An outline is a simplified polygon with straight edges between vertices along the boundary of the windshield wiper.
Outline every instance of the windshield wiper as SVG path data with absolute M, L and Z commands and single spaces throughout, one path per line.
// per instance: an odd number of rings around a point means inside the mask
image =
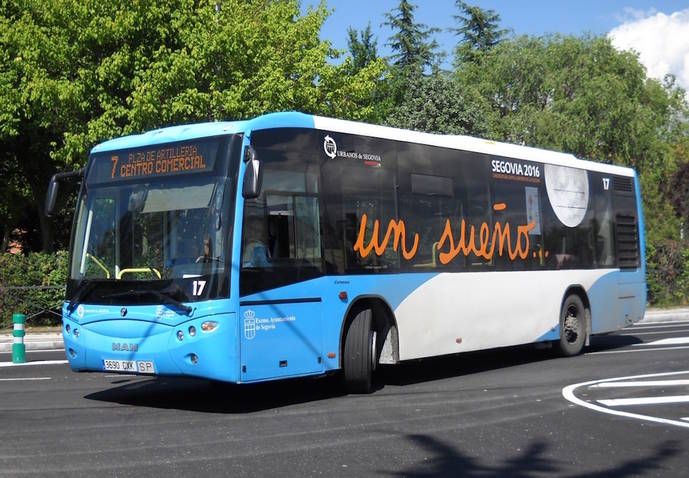
M 68 312 L 71 314 L 78 305 L 94 287 L 95 283 L 93 280 L 84 285 L 85 280 L 83 277 L 79 282 L 76 289 L 76 293 L 69 300 L 70 303 L 67 307 Z
M 159 298 L 164 303 L 173 305 L 182 311 L 188 316 L 192 312 L 192 307 L 186 305 L 172 296 L 180 291 L 179 286 L 176 286 L 176 289 L 169 288 L 161 290 L 148 289 L 138 290 L 130 289 L 129 291 L 111 294 L 103 296 L 102 298 L 134 297 L 145 296 L 153 296 Z

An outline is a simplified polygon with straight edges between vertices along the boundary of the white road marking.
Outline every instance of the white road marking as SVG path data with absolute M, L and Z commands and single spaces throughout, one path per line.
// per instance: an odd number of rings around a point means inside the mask
M 594 385 L 589 388 L 614 388 L 637 387 L 653 387 L 660 386 L 658 387 L 671 386 L 682 386 L 689 385 L 689 380 L 666 380 L 662 381 L 636 381 L 614 382 L 606 382 Z
M 640 379 L 671 376 L 685 374 L 689 374 L 689 371 L 681 371 L 677 372 L 673 372 L 622 377 L 591 381 L 567 386 L 562 390 L 562 394 L 565 399 L 577 405 L 596 411 L 613 415 L 672 425 L 689 428 L 689 422 L 673 420 L 634 413 L 603 407 L 583 400 L 578 398 L 574 395 L 574 390 L 581 387 L 594 385 L 595 384 L 615 381 Z
M 639 344 L 633 344 L 633 346 L 645 346 L 668 345 L 676 345 L 689 344 L 689 337 L 675 337 L 671 338 L 662 339 L 650 342 L 646 342 Z
M 633 398 L 614 399 L 596 400 L 602 404 L 611 407 L 656 404 L 681 403 L 689 403 L 689 395 L 680 395 L 678 396 L 643 397 Z
M 686 327 L 689 323 L 689 322 L 673 322 L 674 325 L 652 325 L 648 324 L 640 325 L 635 324 L 629 327 L 626 327 L 620 330 L 630 330 L 653 329 L 670 329 L 674 327 Z M 668 322 L 657 322 L 660 324 L 665 324 Z
M 616 334 L 619 336 L 631 336 L 654 335 L 660 334 L 681 333 L 685 333 L 689 332 L 689 329 L 681 329 L 683 330 L 670 331 L 662 330 L 664 331 L 644 332 L 635 332 L 632 330 L 629 331 L 632 333 L 626 333 Z
M 648 322 L 644 323 L 638 322 L 627 328 L 643 328 L 664 327 L 673 327 L 678 326 L 689 325 L 689 322 L 683 321 L 660 321 L 656 322 Z M 674 325 L 665 325 L 667 324 L 676 324 Z M 653 324 L 660 324 L 657 326 Z
M 689 417 L 684 417 L 682 418 L 680 419 L 682 420 L 689 421 Z
M 45 365 L 49 365 L 66 364 L 69 362 L 66 360 L 48 360 L 44 361 L 35 361 L 18 364 L 11 362 L 0 362 L 0 367 L 26 366 Z
M 32 381 L 49 380 L 52 378 L 50 377 L 24 377 L 20 378 L 0 378 L 0 382 L 9 381 Z
M 688 349 L 689 346 L 679 346 L 677 347 L 661 347 L 655 348 L 633 349 L 628 349 L 608 351 L 592 352 L 585 353 L 585 355 L 612 354 L 625 353 L 650 352 L 655 351 L 677 350 L 684 349 Z M 644 345 L 642 344 L 635 344 L 638 345 Z

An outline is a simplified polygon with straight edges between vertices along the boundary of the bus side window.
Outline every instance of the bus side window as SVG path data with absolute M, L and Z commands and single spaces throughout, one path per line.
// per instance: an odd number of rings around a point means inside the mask
M 549 187 L 548 167 L 544 167 L 545 175 L 545 192 L 542 206 L 544 223 L 545 247 L 548 256 L 547 263 L 551 269 L 561 269 L 588 268 L 594 264 L 594 250 L 595 246 L 594 233 L 595 221 L 592 197 L 592 189 L 591 172 L 586 172 L 586 176 L 580 176 L 579 180 L 566 182 L 567 188 L 563 188 L 557 181 L 563 182 L 563 178 L 577 177 L 580 173 L 574 168 L 557 167 L 558 171 L 551 176 L 553 183 Z M 577 197 L 586 198 L 581 204 L 573 202 Z M 567 211 L 567 208 L 583 211 L 576 214 Z
M 423 174 L 411 172 L 408 176 L 409 184 L 409 190 L 400 192 L 401 217 L 405 220 L 407 237 L 411 240 L 412 234 L 419 234 L 419 247 L 413 258 L 406 262 L 415 270 L 441 267 L 438 257 L 437 246 L 442 235 L 446 219 L 458 217 L 459 204 L 454 197 L 454 178 L 437 175 Z
M 319 150 L 308 146 L 311 136 L 303 132 L 286 129 L 267 133 L 256 132 L 252 143 L 260 159 L 263 173 L 261 192 L 258 198 L 245 200 L 242 238 L 240 280 L 240 292 L 242 296 L 303 281 L 323 275 L 323 266 L 321 247 L 320 204 L 320 172 L 316 157 L 306 152 Z
M 266 231 L 266 222 L 263 215 L 250 215 L 246 214 L 244 220 L 244 229 L 242 249 L 242 267 L 264 268 L 269 266 L 271 261 L 271 255 L 268 246 L 268 237 Z
M 466 179 L 464 184 L 465 188 L 465 204 L 463 214 L 466 226 L 466 241 L 468 244 L 471 230 L 473 225 L 475 231 L 474 236 L 475 241 L 479 241 L 479 232 L 482 224 L 492 225 L 493 221 L 491 197 L 490 192 L 489 185 L 484 177 L 478 180 Z M 494 264 L 494 259 L 486 260 L 485 258 L 470 254 L 466 259 L 466 268 L 475 268 Z
M 332 272 L 344 273 L 374 273 L 380 271 L 398 270 L 400 252 L 393 249 L 394 240 L 390 239 L 381 254 L 369 249 L 366 254 L 354 248 L 360 236 L 366 246 L 371 243 L 376 222 L 379 233 L 375 240 L 377 244 L 384 239 L 390 219 L 397 219 L 396 208 L 394 168 L 374 167 L 357 162 L 333 161 L 323 165 L 323 175 L 325 182 L 323 189 L 323 195 L 326 238 L 324 242 L 326 263 Z M 407 241 L 407 249 L 412 245 Z
M 612 199 L 612 189 L 610 186 L 610 176 L 605 176 L 599 173 L 592 174 L 591 189 L 592 198 L 591 202 L 594 213 L 594 219 L 592 224 L 595 252 L 595 259 L 597 267 L 614 267 L 616 263 L 613 227 L 614 227 L 614 219 Z M 606 189 L 604 179 L 607 180 L 608 189 Z
M 267 227 L 264 234 L 266 251 L 276 266 L 289 263 L 289 261 L 297 261 L 320 269 L 321 263 L 321 257 L 319 217 L 319 209 L 317 197 L 296 194 L 290 195 L 275 194 L 267 196 Z
M 505 229 L 509 226 L 510 235 L 501 252 L 498 241 L 495 251 L 495 261 L 499 270 L 523 270 L 545 265 L 542 259 L 543 237 L 541 223 L 539 187 L 512 180 L 494 179 L 494 205 L 505 208 L 494 212 L 496 223 L 500 223 L 501 227 Z M 525 239 L 520 237 L 518 233 L 519 226 L 524 226 L 533 224 Z M 528 238 L 528 250 L 525 249 L 526 259 L 516 254 L 520 239 L 524 248 Z M 515 254 L 510 258 L 510 253 Z

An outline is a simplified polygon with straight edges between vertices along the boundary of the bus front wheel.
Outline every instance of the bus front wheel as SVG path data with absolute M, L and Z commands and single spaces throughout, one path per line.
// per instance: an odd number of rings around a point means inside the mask
M 564 301 L 560 317 L 560 330 L 559 349 L 562 355 L 567 356 L 571 356 L 578 355 L 582 351 L 586 338 L 586 310 L 581 298 L 577 295 L 573 294 L 568 296 Z
M 367 394 L 373 392 L 372 377 L 375 366 L 375 347 L 376 335 L 372 327 L 372 309 L 364 309 L 357 313 L 350 324 L 345 337 L 343 361 L 345 387 L 349 393 Z

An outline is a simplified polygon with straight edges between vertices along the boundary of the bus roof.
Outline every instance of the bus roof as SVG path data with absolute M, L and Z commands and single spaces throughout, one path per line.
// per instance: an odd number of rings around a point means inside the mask
M 250 120 L 226 122 L 212 122 L 175 126 L 157 129 L 141 134 L 122 137 L 103 142 L 92 149 L 92 153 L 141 147 L 177 141 L 228 134 L 247 133 L 256 130 L 276 128 L 313 128 L 326 131 L 352 134 L 475 152 L 510 158 L 520 159 L 634 177 L 634 169 L 591 161 L 578 159 L 572 154 L 488 140 L 462 135 L 446 135 L 426 133 L 358 122 L 323 117 L 294 112 L 282 112 L 263 115 Z
M 97 145 L 92 149 L 91 153 L 97 153 L 109 151 L 142 147 L 150 145 L 161 144 L 204 137 L 209 137 L 227 134 L 232 134 L 244 131 L 246 128 L 247 121 L 237 121 L 233 122 L 211 122 L 174 126 L 157 129 L 140 134 L 121 137 L 106 141 Z

